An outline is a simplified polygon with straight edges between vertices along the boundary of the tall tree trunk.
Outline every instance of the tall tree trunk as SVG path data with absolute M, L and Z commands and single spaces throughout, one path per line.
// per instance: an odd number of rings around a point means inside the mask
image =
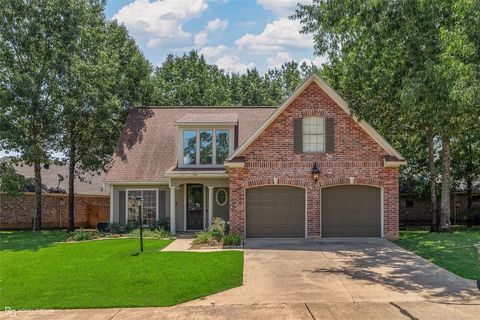
M 441 212 L 440 227 L 440 231 L 445 232 L 449 232 L 451 228 L 450 221 L 450 189 L 451 179 L 450 175 L 451 165 L 451 160 L 450 137 L 443 137 L 442 142 L 442 179 L 441 202 Z
M 437 225 L 438 221 L 437 217 L 438 215 L 437 204 L 436 183 L 436 179 L 434 151 L 434 137 L 433 132 L 430 127 L 427 132 L 428 136 L 428 142 L 429 164 L 429 169 L 430 191 L 431 203 L 432 213 L 431 232 L 434 232 L 438 230 Z
M 41 219 L 42 207 L 42 188 L 41 167 L 41 163 L 35 161 L 34 166 L 35 191 L 35 212 L 33 226 L 33 231 L 41 231 L 42 223 Z
M 67 232 L 71 232 L 75 231 L 74 212 L 74 187 L 75 175 L 76 155 L 76 151 L 75 144 L 76 143 L 72 142 L 70 147 L 69 168 L 69 175 L 68 198 L 68 227 Z

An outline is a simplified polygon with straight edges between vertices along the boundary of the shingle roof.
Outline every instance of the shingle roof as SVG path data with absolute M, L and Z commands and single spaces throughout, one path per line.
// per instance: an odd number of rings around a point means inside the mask
M 218 123 L 227 123 L 234 124 L 238 123 L 238 114 L 234 113 L 218 113 L 212 114 L 192 113 L 188 113 L 176 121 L 177 124 L 186 124 L 209 123 L 213 124 Z
M 152 108 L 139 108 L 131 109 L 128 116 L 121 136 L 118 143 L 113 157 L 112 166 L 108 173 L 105 181 L 110 182 L 128 181 L 133 182 L 153 182 L 168 183 L 168 178 L 164 176 L 164 171 L 177 164 L 177 154 L 179 129 L 175 126 L 175 122 L 188 114 L 205 115 L 234 114 L 238 115 L 238 144 L 244 142 L 255 130 L 266 119 L 273 113 L 276 107 L 154 107 Z
M 104 183 L 105 174 L 103 172 L 100 174 L 95 174 L 92 176 L 89 174 L 85 175 L 84 182 L 77 178 L 75 180 L 74 186 L 75 194 L 104 195 L 108 194 L 108 188 L 105 188 Z M 41 170 L 42 180 L 42 184 L 49 188 L 57 187 L 59 180 L 59 175 L 63 176 L 64 180 L 60 182 L 59 187 L 68 192 L 68 163 L 63 165 L 55 164 L 50 164 L 46 170 L 43 166 Z M 33 166 L 29 166 L 24 164 L 17 164 L 13 163 L 16 172 L 28 178 L 34 178 L 34 173 Z M 10 157 L 2 157 L 0 162 L 7 162 L 11 161 Z

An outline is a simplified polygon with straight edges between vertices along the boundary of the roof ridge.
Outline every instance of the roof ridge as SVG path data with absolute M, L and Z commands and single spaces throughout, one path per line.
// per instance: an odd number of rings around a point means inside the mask
M 276 106 L 260 105 L 262 106 L 141 106 L 133 108 L 134 109 L 191 109 L 216 109 L 214 108 L 221 109 L 256 109 L 269 108 L 267 109 L 274 108 L 278 108 L 277 104 Z

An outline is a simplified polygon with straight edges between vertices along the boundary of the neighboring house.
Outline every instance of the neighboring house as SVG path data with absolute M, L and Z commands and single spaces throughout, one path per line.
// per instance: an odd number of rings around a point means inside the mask
M 143 218 L 148 223 L 163 218 L 169 218 L 172 232 L 200 230 L 208 227 L 215 216 L 229 221 L 231 231 L 246 237 L 264 237 L 307 238 L 338 236 L 372 236 L 397 238 L 399 226 L 399 166 L 405 164 L 403 157 L 376 131 L 367 123 L 352 116 L 346 102 L 318 76 L 312 75 L 285 101 L 278 107 L 174 107 L 138 108 L 130 111 L 106 181 L 111 187 L 111 221 L 123 224 L 139 218 L 128 199 L 137 195 L 143 196 Z M 318 182 L 311 172 L 318 170 Z
M 61 229 L 67 227 L 67 218 L 68 164 L 53 163 L 48 166 L 42 167 L 41 173 L 42 177 L 42 227 L 52 229 Z M 86 175 L 84 180 L 75 179 L 75 226 L 80 227 L 96 227 L 97 222 L 108 222 L 109 204 L 109 192 L 104 183 L 105 173 L 92 175 Z M 35 198 L 33 181 L 34 171 L 31 165 L 14 164 L 15 171 L 25 177 L 31 182 L 27 187 L 27 192 L 17 197 L 12 197 L 0 193 L 0 229 L 31 229 L 33 224 Z M 2 157 L 0 162 L 8 162 L 12 160 L 8 157 Z

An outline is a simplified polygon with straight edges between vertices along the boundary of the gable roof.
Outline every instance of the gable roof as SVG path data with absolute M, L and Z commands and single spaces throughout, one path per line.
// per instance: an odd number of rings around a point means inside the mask
M 236 157 L 240 156 L 252 142 L 256 140 L 264 130 L 266 130 L 274 121 L 313 81 L 336 103 L 349 115 L 353 118 L 353 119 L 364 131 L 368 133 L 371 138 L 386 151 L 387 151 L 389 155 L 393 156 L 403 163 L 405 158 L 394 148 L 388 143 L 384 137 L 364 120 L 360 120 L 353 114 L 346 101 L 332 88 L 316 74 L 312 74 L 300 85 L 297 88 L 258 128 L 258 129 L 227 158 L 226 161 L 230 162 Z
M 168 183 L 169 179 L 165 174 L 168 169 L 177 164 L 177 153 L 180 130 L 176 127 L 176 121 L 183 118 L 189 120 L 202 118 L 206 119 L 211 115 L 221 118 L 230 120 L 238 118 L 238 129 L 236 133 L 238 144 L 242 143 L 274 112 L 277 107 L 269 107 L 260 106 L 256 107 L 163 107 L 135 108 L 130 110 L 125 123 L 123 131 L 117 145 L 110 170 L 109 170 L 105 181 L 112 183 L 128 182 L 137 184 L 144 183 Z M 195 114 L 193 118 L 187 114 Z
M 187 113 L 182 117 L 175 122 L 176 124 L 181 125 L 202 125 L 206 124 L 211 125 L 211 124 L 220 125 L 218 124 L 227 125 L 236 125 L 238 122 L 238 114 L 234 113 L 219 113 L 211 114 Z
M 42 183 L 47 188 L 56 188 L 58 184 L 60 188 L 68 192 L 68 161 L 66 164 L 52 163 L 46 168 L 42 167 L 41 171 Z M 104 185 L 105 173 L 102 172 L 99 174 L 94 173 L 94 175 L 86 174 L 82 180 L 77 177 L 75 178 L 74 187 L 74 194 L 97 195 L 108 195 L 109 193 L 108 189 Z M 17 173 L 27 178 L 34 178 L 34 171 L 33 166 L 13 162 L 13 167 Z M 4 156 L 6 157 L 0 158 L 0 162 L 12 162 L 12 157 Z M 60 174 L 64 179 L 59 184 Z

